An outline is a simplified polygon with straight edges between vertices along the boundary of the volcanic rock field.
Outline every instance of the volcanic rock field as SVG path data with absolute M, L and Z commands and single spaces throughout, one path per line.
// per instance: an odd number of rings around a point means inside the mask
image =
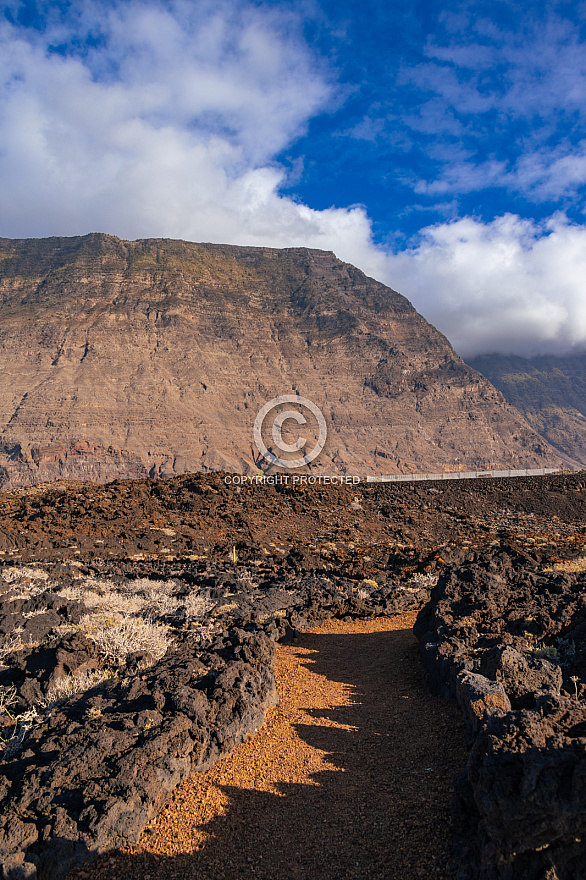
M 527 478 L 344 486 L 231 485 L 219 474 L 108 483 L 58 482 L 0 493 L 0 849 L 4 880 L 59 880 L 97 854 L 133 844 L 183 779 L 212 765 L 261 727 L 266 711 L 277 702 L 274 669 L 276 645 L 328 618 L 352 619 L 390 616 L 419 608 L 415 629 L 424 675 L 432 692 L 459 702 L 468 730 L 469 756 L 454 784 L 455 874 L 461 880 L 574 880 L 586 875 L 586 472 Z

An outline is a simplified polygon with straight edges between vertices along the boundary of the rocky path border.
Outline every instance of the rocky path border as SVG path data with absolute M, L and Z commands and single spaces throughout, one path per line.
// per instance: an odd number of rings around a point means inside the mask
M 363 581 L 362 589 L 344 579 L 302 577 L 260 584 L 245 576 L 224 578 L 216 571 L 211 588 L 176 583 L 167 599 L 174 611 L 166 617 L 175 622 L 172 642 L 162 658 L 144 669 L 145 656 L 130 655 L 111 677 L 78 695 L 56 702 L 26 733 L 14 754 L 5 748 L 0 768 L 0 866 L 4 880 L 60 880 L 70 868 L 114 847 L 136 842 L 143 828 L 155 816 L 177 785 L 193 772 L 206 769 L 261 726 L 267 709 L 276 699 L 273 669 L 276 640 L 306 630 L 311 623 L 330 617 L 368 617 L 420 606 L 429 594 L 429 587 Z M 0 687 L 13 689 L 17 700 L 25 705 L 43 695 L 51 681 L 66 670 L 74 674 L 96 662 L 87 638 L 79 634 L 54 637 L 50 628 L 47 644 L 10 654 L 0 675 Z M 33 603 L 43 619 L 48 614 L 72 616 L 74 602 L 60 600 L 42 581 Z M 184 604 L 192 597 L 210 607 L 208 623 L 212 628 L 210 638 L 202 642 L 186 617 Z M 13 582 L 5 584 L 5 620 L 12 619 L 29 605 L 14 596 Z M 113 603 L 121 597 L 113 592 L 107 596 Z
M 467 769 L 459 776 L 456 799 L 460 868 L 459 880 L 583 880 L 586 876 L 586 595 L 586 571 L 566 572 L 547 571 L 525 553 L 497 551 L 478 555 L 475 561 L 458 568 L 448 568 L 441 576 L 427 606 L 419 613 L 415 631 L 420 641 L 420 653 L 433 691 L 458 698 L 466 719 L 470 748 Z
M 260 880 L 341 880 L 417 880 L 451 880 L 454 876 L 450 829 L 450 807 L 454 775 L 465 757 L 463 725 L 454 705 L 430 695 L 422 676 L 412 629 L 414 613 L 387 619 L 347 622 L 333 619 L 278 648 L 276 676 L 280 705 L 269 710 L 264 728 L 211 770 L 193 775 L 177 789 L 171 801 L 131 850 L 103 855 L 95 864 L 71 873 L 67 880 L 172 880 L 234 880 L 245 877 Z
M 112 687 L 93 688 L 83 696 L 54 709 L 47 721 L 29 730 L 22 753 L 2 769 L 7 775 L 1 778 L 6 807 L 0 832 L 4 880 L 38 877 L 42 880 L 60 880 L 70 867 L 86 860 L 92 853 L 137 840 L 142 828 L 155 816 L 175 787 L 192 772 L 206 768 L 261 726 L 267 708 L 277 700 L 272 669 L 276 645 L 264 634 L 239 630 L 196 657 L 188 642 L 143 674 L 114 683 Z

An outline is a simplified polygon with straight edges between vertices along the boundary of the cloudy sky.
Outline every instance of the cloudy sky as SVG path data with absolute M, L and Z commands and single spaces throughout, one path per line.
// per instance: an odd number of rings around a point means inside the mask
M 586 349 L 586 2 L 549 2 L 396 0 L 249 0 L 78 0 L 74 3 L 24 1 L 6 5 L 0 27 L 0 236 L 19 238 L 104 231 L 125 238 L 158 237 L 283 247 L 301 245 L 328 249 L 403 293 L 465 356 L 494 351 L 532 354 Z

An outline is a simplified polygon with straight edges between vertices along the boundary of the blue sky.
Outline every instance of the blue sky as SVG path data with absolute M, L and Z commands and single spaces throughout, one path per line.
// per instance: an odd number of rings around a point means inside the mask
M 276 2 L 140 0 L 83 1 L 74 3 L 8 3 L 0 29 L 0 235 L 11 237 L 82 234 L 97 230 L 129 238 L 156 236 L 282 247 L 304 245 L 328 249 L 403 293 L 466 356 L 492 351 L 528 354 L 586 349 L 586 3 L 434 2 L 395 3 L 381 0 Z

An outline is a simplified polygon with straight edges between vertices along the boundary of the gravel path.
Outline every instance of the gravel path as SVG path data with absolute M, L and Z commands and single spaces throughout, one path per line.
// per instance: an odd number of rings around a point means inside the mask
M 279 647 L 276 673 L 280 704 L 268 714 L 265 727 L 210 772 L 194 775 L 176 791 L 174 797 L 132 851 L 106 854 L 91 866 L 70 873 L 67 880 L 156 880 L 176 877 L 184 880 L 352 880 L 356 878 L 378 880 L 448 880 L 456 875 L 451 865 L 450 810 L 453 776 L 466 760 L 462 722 L 457 708 L 431 695 L 423 680 L 412 629 L 414 614 L 395 618 L 353 622 L 331 621 L 299 637 L 294 644 Z

